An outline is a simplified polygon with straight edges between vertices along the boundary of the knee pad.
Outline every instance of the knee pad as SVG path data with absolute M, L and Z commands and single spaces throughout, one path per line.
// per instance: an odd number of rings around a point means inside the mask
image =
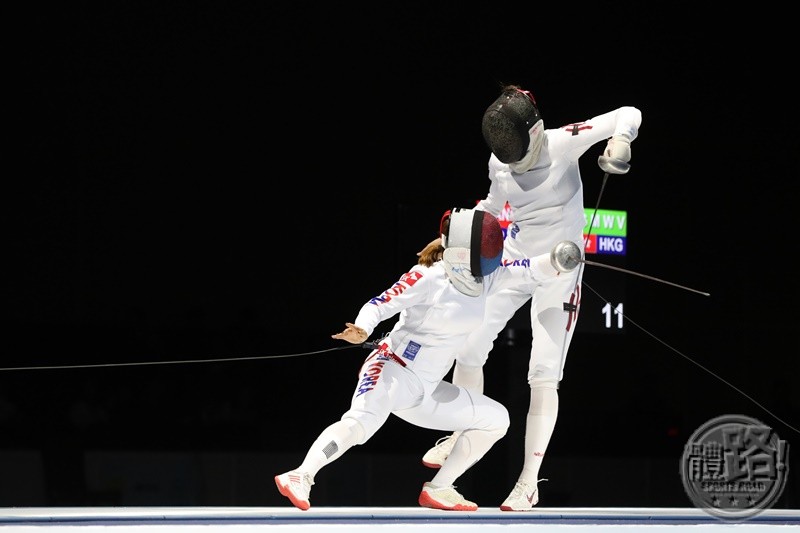
M 356 418 L 351 415 L 345 414 L 341 419 L 342 422 L 347 425 L 348 430 L 353 432 L 355 439 L 355 444 L 360 445 L 365 443 L 369 438 L 375 434 L 382 424 L 382 423 L 373 418 Z M 369 422 L 373 420 L 373 424 Z
M 354 432 L 356 439 L 359 444 L 363 444 L 366 433 L 364 427 L 357 419 L 347 418 L 342 420 L 346 424 L 347 424 L 350 430 Z
M 468 429 L 462 432 L 462 437 L 466 438 L 468 442 L 475 443 L 482 442 L 492 444 L 503 438 L 507 433 L 510 423 L 510 419 L 506 410 L 503 417 L 497 419 L 491 428 L 483 429 Z
M 493 442 L 496 442 L 503 438 L 507 434 L 508 426 L 507 424 L 506 426 L 494 428 L 495 429 L 485 430 L 471 431 L 469 435 L 474 436 L 477 432 L 485 438 Z

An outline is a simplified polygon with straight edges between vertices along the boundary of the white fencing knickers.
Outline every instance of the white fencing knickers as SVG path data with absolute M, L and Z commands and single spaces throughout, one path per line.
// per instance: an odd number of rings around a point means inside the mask
M 582 275 L 583 268 L 578 268 L 570 272 L 562 273 L 557 277 L 538 282 L 515 279 L 505 279 L 488 295 L 485 319 L 481 326 L 470 334 L 466 342 L 460 347 L 456 359 L 459 364 L 470 367 L 482 367 L 487 360 L 495 340 L 518 309 L 531 299 L 531 320 L 532 338 L 528 376 L 528 383 L 544 381 L 558 382 L 562 379 L 567 351 L 574 333 L 579 310 L 580 296 L 580 284 L 576 284 L 576 279 Z
M 375 352 L 363 363 L 359 375 L 359 381 L 351 401 L 350 409 L 342 415 L 342 419 L 349 418 L 358 421 L 364 429 L 365 435 L 362 444 L 371 438 L 392 414 L 414 425 L 431 429 L 446 431 L 461 431 L 471 429 L 499 433 L 498 439 L 504 435 L 510 423 L 507 409 L 500 403 L 482 394 L 470 393 L 465 389 L 444 381 L 436 382 L 424 381 L 392 356 Z

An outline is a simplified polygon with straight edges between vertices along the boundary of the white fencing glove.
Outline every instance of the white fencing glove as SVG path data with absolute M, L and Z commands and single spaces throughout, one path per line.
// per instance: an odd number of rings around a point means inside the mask
M 598 164 L 603 171 L 610 174 L 624 174 L 628 172 L 630 168 L 629 162 L 631 157 L 630 138 L 622 133 L 611 137 L 608 141 L 605 149 L 602 155 L 598 159 Z

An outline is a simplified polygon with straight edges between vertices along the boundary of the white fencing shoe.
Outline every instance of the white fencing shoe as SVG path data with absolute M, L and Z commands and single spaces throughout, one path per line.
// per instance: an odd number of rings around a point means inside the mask
M 460 493 L 456 491 L 454 486 L 444 486 L 438 487 L 426 481 L 420 494 L 418 501 L 421 506 L 434 509 L 461 511 L 474 511 L 478 509 L 478 505 L 473 502 L 466 500 Z
M 310 493 L 311 487 L 314 483 L 309 473 L 293 470 L 282 474 L 275 476 L 275 482 L 280 493 L 289 499 L 293 505 L 302 510 L 308 510 L 310 507 Z
M 436 469 L 440 468 L 449 455 L 457 439 L 452 433 L 451 435 L 441 438 L 436 442 L 435 446 L 428 450 L 424 455 L 422 459 L 422 464 L 427 467 Z
M 500 508 L 503 511 L 525 511 L 529 510 L 538 503 L 539 498 L 538 489 L 538 484 L 531 485 L 523 481 L 518 481 L 515 485 L 511 493 L 501 505 Z

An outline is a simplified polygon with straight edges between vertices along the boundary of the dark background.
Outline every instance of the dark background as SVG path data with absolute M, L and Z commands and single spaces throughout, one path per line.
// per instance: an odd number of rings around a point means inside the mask
M 628 174 L 603 180 L 595 145 L 582 160 L 586 207 L 617 208 L 629 213 L 626 268 L 710 293 L 708 297 L 634 276 L 586 268 L 583 312 L 562 381 L 559 421 L 543 467 L 542 506 L 690 507 L 678 468 L 684 445 L 698 426 L 722 414 L 742 414 L 762 421 L 791 443 L 798 440 L 800 419 L 793 307 L 796 291 L 790 254 L 796 184 L 795 90 L 791 70 L 779 60 L 792 46 L 787 16 L 780 11 L 691 13 L 670 3 L 610 3 L 552 8 L 515 3 L 468 10 L 461 5 L 348 7 L 207 2 L 73 2 L 9 18 L 16 38 L 6 50 L 7 122 L 3 204 L 2 368 L 0 378 L 0 505 L 286 505 L 271 477 L 297 466 L 316 434 L 346 411 L 364 350 L 331 339 L 368 299 L 385 289 L 416 261 L 416 251 L 435 236 L 441 211 L 482 199 L 489 187 L 480 117 L 503 83 L 518 83 L 534 91 L 547 128 L 580 121 L 623 105 L 641 108 L 643 120 Z M 443 434 L 390 419 L 377 435 L 319 473 L 312 497 L 313 505 L 416 505 L 419 486 L 433 475 L 418 459 Z M 501 503 L 519 474 L 527 402 L 527 318 L 523 311 L 502 335 L 486 367 L 486 392 L 508 406 L 513 418 L 509 434 L 457 483 L 462 493 L 487 508 Z M 625 298 L 626 331 L 614 335 L 585 327 L 592 305 Z M 791 474 L 778 507 L 800 506 L 800 486 Z

